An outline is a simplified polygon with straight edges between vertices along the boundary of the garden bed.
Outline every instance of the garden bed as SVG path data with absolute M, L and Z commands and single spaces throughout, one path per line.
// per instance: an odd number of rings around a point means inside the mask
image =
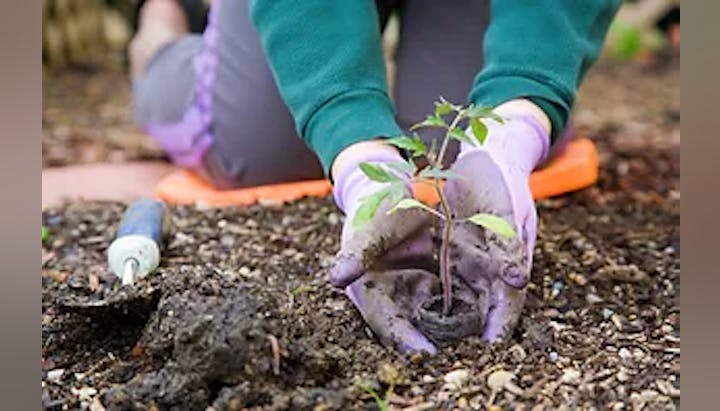
M 171 232 L 157 273 L 125 290 L 106 268 L 105 252 L 124 209 L 124 204 L 75 202 L 43 210 L 43 224 L 49 228 L 49 237 L 43 246 L 42 289 L 42 395 L 44 408 L 221 410 L 258 409 L 365 409 L 379 406 L 371 392 L 386 400 L 392 409 L 577 409 L 677 409 L 679 398 L 680 370 L 679 275 L 679 100 L 676 79 L 666 72 L 646 73 L 646 69 L 607 67 L 591 75 L 604 80 L 587 84 L 576 118 L 580 131 L 591 134 L 601 150 L 601 178 L 593 188 L 539 203 L 540 225 L 528 300 L 519 326 L 507 342 L 489 345 L 473 337 L 432 357 L 402 356 L 381 346 L 344 295 L 327 284 L 327 270 L 336 251 L 343 218 L 330 199 L 307 199 L 284 205 L 263 204 L 245 208 L 170 207 Z M 45 108 L 44 165 L 83 161 L 78 147 L 67 141 L 90 141 L 102 147 L 116 147 L 96 135 L 73 133 L 55 121 L 68 121 L 67 128 L 83 125 L 51 100 Z M 125 112 L 109 109 L 106 105 L 104 129 L 130 130 Z M 125 159 L 156 158 L 159 153 L 140 143 Z M 47 155 L 53 150 L 65 150 L 67 157 Z M 58 127 L 72 137 L 58 138 Z M 632 78 L 617 74 L 636 69 Z

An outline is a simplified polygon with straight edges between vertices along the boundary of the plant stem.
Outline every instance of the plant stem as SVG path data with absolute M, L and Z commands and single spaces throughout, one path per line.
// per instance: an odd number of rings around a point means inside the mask
M 442 240 L 440 248 L 440 272 L 441 282 L 443 289 L 443 315 L 448 316 L 451 310 L 452 294 L 452 282 L 450 270 L 449 242 L 452 234 L 452 218 L 450 209 L 446 199 L 439 185 L 439 180 L 436 179 L 436 191 L 440 200 L 441 207 L 445 215 Z
M 449 243 L 452 235 L 452 226 L 453 222 L 450 208 L 440 186 L 440 179 L 435 177 L 434 182 L 435 189 L 440 201 L 441 207 L 444 215 L 445 215 L 442 240 L 440 250 L 440 272 L 441 282 L 443 289 L 443 315 L 449 316 L 452 307 L 452 281 L 450 269 Z M 435 161 L 434 167 L 442 168 L 444 156 L 450 139 L 450 133 L 458 124 L 465 113 L 461 110 L 457 114 L 447 129 L 438 155 Z
M 444 157 L 450 138 L 449 134 L 458 124 L 463 117 L 464 111 L 460 110 L 457 114 L 447 129 L 446 134 L 443 140 L 440 151 L 436 159 L 434 167 L 441 167 Z

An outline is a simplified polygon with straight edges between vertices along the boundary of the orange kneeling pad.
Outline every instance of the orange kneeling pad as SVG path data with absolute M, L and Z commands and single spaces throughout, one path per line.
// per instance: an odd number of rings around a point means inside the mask
M 167 203 L 176 204 L 193 204 L 198 203 L 215 206 L 247 205 L 259 202 L 284 202 L 296 200 L 306 196 L 323 197 L 331 193 L 332 188 L 329 180 L 314 180 L 266 185 L 248 188 L 225 190 L 217 190 L 200 177 L 186 170 L 179 170 L 160 180 L 155 189 L 156 196 Z M 532 173 L 530 180 L 530 186 L 534 199 L 542 199 L 584 188 L 595 183 L 599 173 L 599 161 L 597 149 L 592 141 L 586 138 L 577 138 L 570 142 L 565 150 L 554 158 L 547 166 Z M 434 192 L 427 186 L 416 185 L 414 189 L 416 198 L 432 205 L 438 201 Z

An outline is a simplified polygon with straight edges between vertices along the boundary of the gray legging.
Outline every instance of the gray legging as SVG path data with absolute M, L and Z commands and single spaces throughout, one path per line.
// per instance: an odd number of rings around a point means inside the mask
M 249 15 L 246 0 L 214 0 L 204 35 L 188 35 L 162 48 L 152 59 L 143 77 L 133 84 L 133 102 L 136 122 L 155 138 L 176 163 L 199 172 L 218 188 L 244 187 L 324 177 L 319 162 L 314 154 L 297 135 L 292 118 L 278 91 Z M 465 103 L 473 80 L 482 65 L 482 41 L 489 19 L 489 0 L 376 0 L 379 19 L 383 28 L 391 11 L 398 10 L 400 20 L 400 34 L 396 52 L 396 78 L 393 92 L 399 124 L 404 128 L 423 119 L 433 108 L 433 102 L 441 95 L 453 102 Z

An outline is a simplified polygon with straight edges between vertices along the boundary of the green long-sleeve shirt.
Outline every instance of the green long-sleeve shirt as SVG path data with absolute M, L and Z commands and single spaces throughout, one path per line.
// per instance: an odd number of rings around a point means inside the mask
M 267 56 L 281 95 L 292 113 L 299 134 L 316 153 L 327 172 L 338 153 L 351 144 L 379 137 L 390 137 L 403 134 L 394 117 L 394 110 L 388 94 L 378 18 L 374 2 L 370 0 L 249 0 L 251 16 Z M 574 101 L 577 89 L 588 68 L 597 58 L 610 23 L 622 0 L 493 0 L 491 4 L 491 20 L 484 39 L 484 66 L 476 77 L 469 94 L 469 102 L 494 106 L 514 98 L 528 98 L 540 106 L 551 120 L 554 138 L 563 129 Z

